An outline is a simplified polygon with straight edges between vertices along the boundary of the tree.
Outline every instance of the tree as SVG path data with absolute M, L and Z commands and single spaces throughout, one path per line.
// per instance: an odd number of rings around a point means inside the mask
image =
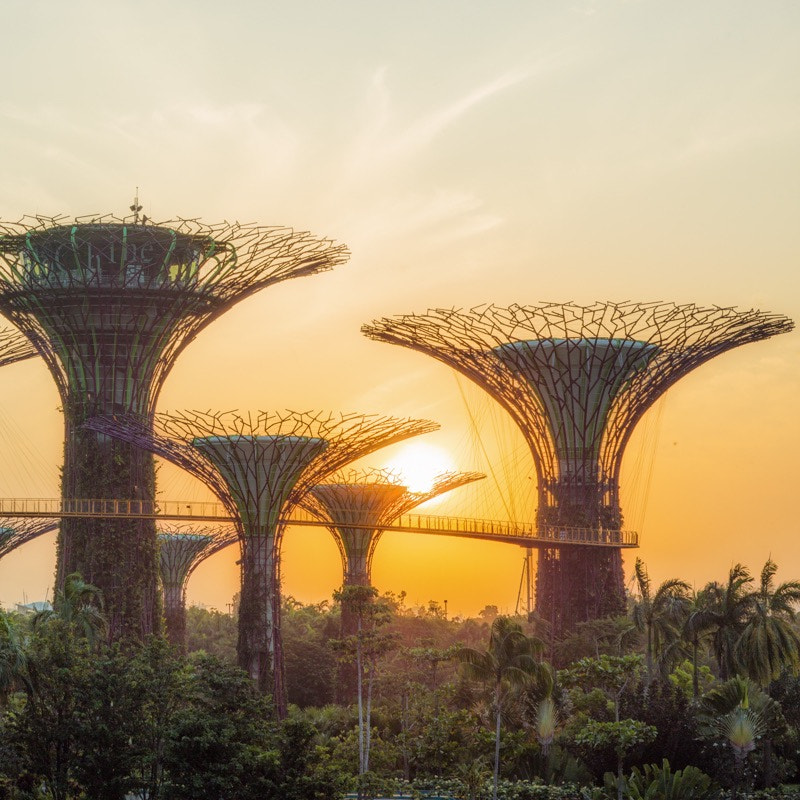
M 625 757 L 636 747 L 647 744 L 655 739 L 658 731 L 655 727 L 634 719 L 618 719 L 613 722 L 593 720 L 589 719 L 575 737 L 576 743 L 586 745 L 595 749 L 613 749 L 617 762 L 617 772 L 616 783 L 618 800 L 623 800 L 625 783 L 622 772 Z
M 738 672 L 737 653 L 737 643 L 752 611 L 753 595 L 749 588 L 753 580 L 748 568 L 737 563 L 729 572 L 728 580 L 724 585 L 716 582 L 709 583 L 703 590 L 704 605 L 695 615 L 693 625 L 697 631 L 707 630 L 711 633 L 713 650 L 717 662 L 719 678 L 724 681 Z
M 288 701 L 301 707 L 320 706 L 333 702 L 337 667 L 336 656 L 329 644 L 329 638 L 339 635 L 339 626 L 325 603 L 305 605 L 287 596 L 283 601 L 281 619 L 283 654 L 286 671 L 286 684 Z
M 165 750 L 168 742 L 173 735 L 176 715 L 186 704 L 194 674 L 192 668 L 193 660 L 179 655 L 164 638 L 153 637 L 133 654 L 128 664 L 127 674 L 131 691 L 139 700 L 137 711 L 138 721 L 137 738 L 131 743 L 137 752 L 137 760 L 133 771 L 138 789 L 138 796 L 146 800 L 154 800 L 161 797 L 167 776 L 164 761 Z M 218 659 L 229 667 L 233 665 L 223 659 Z
M 779 704 L 744 677 L 736 676 L 706 694 L 702 699 L 699 711 L 700 734 L 708 739 L 722 740 L 729 746 L 734 758 L 733 769 L 723 763 L 721 768 L 733 776 L 734 789 L 743 782 L 745 761 L 750 753 L 755 750 L 759 739 L 767 735 L 772 736 L 785 729 L 785 721 Z
M 92 654 L 96 653 L 107 627 L 102 612 L 102 596 L 97 588 L 83 581 L 78 573 L 67 576 L 63 590 L 56 595 L 54 611 L 41 611 L 33 617 L 32 636 L 26 646 L 24 665 L 19 675 L 25 694 L 25 701 L 11 716 L 9 730 L 19 750 L 23 753 L 31 773 L 44 782 L 53 800 L 66 800 L 72 785 L 81 779 L 79 765 L 82 745 L 92 724 L 107 725 L 106 749 L 109 761 L 104 768 L 107 780 L 104 794 L 98 795 L 110 799 L 124 796 L 129 754 L 125 742 L 126 723 L 137 717 L 98 698 L 98 694 L 111 687 L 113 679 L 110 673 L 108 687 L 104 682 L 106 676 L 98 674 L 94 680 Z M 98 797 L 93 786 L 85 786 L 87 799 Z
M 97 645 L 107 631 L 107 621 L 103 613 L 103 593 L 95 586 L 84 581 L 80 573 L 72 573 L 66 576 L 63 590 L 56 592 L 52 610 L 44 610 L 37 613 L 34 618 L 34 627 L 55 616 L 62 621 L 65 627 L 93 646 Z
M 691 675 L 687 668 L 684 685 L 677 685 L 672 681 L 673 673 L 665 680 L 658 678 L 650 685 L 640 684 L 625 692 L 621 698 L 620 711 L 621 716 L 638 720 L 654 726 L 658 732 L 656 738 L 637 753 L 637 759 L 642 763 L 656 763 L 665 758 L 676 768 L 682 768 L 690 764 L 703 767 L 698 761 L 697 732 L 697 723 L 691 698 Z
M 537 738 L 542 748 L 543 755 L 547 757 L 550 746 L 554 740 L 559 718 L 559 714 L 554 700 L 551 694 L 547 694 L 539 703 L 536 709 L 534 729 Z
M 81 749 L 78 728 L 79 703 L 91 702 L 83 690 L 87 684 L 85 675 L 89 667 L 89 648 L 86 641 L 78 638 L 64 620 L 55 615 L 39 620 L 27 648 L 25 701 L 12 711 L 9 721 L 8 734 L 18 752 L 23 755 L 28 771 L 39 784 L 44 784 L 52 800 L 67 800 L 75 781 L 74 769 Z M 118 797 L 112 778 L 109 798 Z
M 539 660 L 543 647 L 540 640 L 525 635 L 517 622 L 503 616 L 495 618 L 492 624 L 488 649 L 482 652 L 471 648 L 462 648 L 457 655 L 470 677 L 491 684 L 493 696 L 492 703 L 495 720 L 495 745 L 493 779 L 493 800 L 497 800 L 500 757 L 500 736 L 504 704 L 513 690 L 528 686 L 535 682 L 549 689 L 552 684 L 552 673 L 549 666 Z
M 784 669 L 790 668 L 796 672 L 800 664 L 800 636 L 792 624 L 795 619 L 795 606 L 800 600 L 800 581 L 787 582 L 775 587 L 774 577 L 778 567 L 770 558 L 763 567 L 758 588 L 751 596 L 751 613 L 742 630 L 735 647 L 735 659 L 740 668 L 750 679 L 763 686 L 778 678 Z
M 221 612 L 215 609 L 207 609 L 196 606 L 190 606 L 186 611 L 187 652 L 191 653 L 201 650 L 232 664 L 236 664 L 237 620 L 234 615 Z
M 654 680 L 654 661 L 662 662 L 665 655 L 680 638 L 681 625 L 686 616 L 690 603 L 691 588 L 686 582 L 678 579 L 669 579 L 660 584 L 655 594 L 651 594 L 651 584 L 647 570 L 642 560 L 637 558 L 635 563 L 634 574 L 639 596 L 633 606 L 632 617 L 637 629 L 646 634 L 646 660 L 647 686 Z
M 712 602 L 712 597 L 716 592 L 711 590 L 713 583 L 703 589 L 694 593 L 691 599 L 682 634 L 684 640 L 690 644 L 691 648 L 692 680 L 692 694 L 695 701 L 700 698 L 699 661 L 700 642 L 709 635 L 714 626 L 714 620 L 711 612 Z
M 634 719 L 620 719 L 620 702 L 622 694 L 631 684 L 638 682 L 642 666 L 641 655 L 630 655 L 621 657 L 603 656 L 597 659 L 587 658 L 582 659 L 571 667 L 558 673 L 559 681 L 564 685 L 583 690 L 588 686 L 600 692 L 612 703 L 614 715 L 614 721 L 590 719 L 584 721 L 575 735 L 576 743 L 597 750 L 612 749 L 616 758 L 618 800 L 622 800 L 624 783 L 623 774 L 624 759 L 633 747 L 651 742 L 658 735 L 655 727 Z
M 69 765 L 69 775 L 82 792 L 81 797 L 87 800 L 124 800 L 132 790 L 137 789 L 136 767 L 141 758 L 143 688 L 135 683 L 130 654 L 115 644 L 95 652 L 85 649 L 76 658 L 69 678 L 65 677 L 64 685 L 73 691 L 75 698 L 72 718 L 69 722 L 74 750 Z
M 351 584 L 344 587 L 333 595 L 356 619 L 356 634 L 331 642 L 345 658 L 355 660 L 357 673 L 359 777 L 368 773 L 371 743 L 371 713 L 374 682 L 378 660 L 394 646 L 394 637 L 380 630 L 390 620 L 390 607 L 383 599 L 379 600 L 377 591 L 374 587 Z
M 165 776 L 163 794 L 164 800 L 216 800 L 221 797 L 252 798 L 277 796 L 276 785 L 280 769 L 280 756 L 277 748 L 275 723 L 271 715 L 269 700 L 258 693 L 245 672 L 206 654 L 200 653 L 190 658 L 187 678 L 181 690 L 181 702 L 170 716 L 163 746 L 163 763 Z
M 584 621 L 576 624 L 573 630 L 555 644 L 553 655 L 554 664 L 559 667 L 564 667 L 586 657 L 598 658 L 603 655 L 623 656 L 638 648 L 640 635 L 629 615 L 621 615 Z
M 433 712 L 434 720 L 438 717 L 440 704 L 439 691 L 439 668 L 440 664 L 448 662 L 455 658 L 459 649 L 455 644 L 449 647 L 441 648 L 429 646 L 420 646 L 407 649 L 408 654 L 414 661 L 427 665 L 429 672 L 429 683 L 433 698 L 434 708 Z
M 26 677 L 27 658 L 25 650 L 21 642 L 17 628 L 13 620 L 4 612 L 0 608 L 0 709 L 4 706 L 7 701 L 9 693 L 16 689 Z

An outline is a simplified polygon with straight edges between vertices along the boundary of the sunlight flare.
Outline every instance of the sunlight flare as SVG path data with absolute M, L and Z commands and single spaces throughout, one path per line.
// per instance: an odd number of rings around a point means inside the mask
M 414 442 L 405 446 L 383 466 L 387 469 L 398 474 L 401 483 L 413 492 L 425 492 L 431 489 L 437 476 L 447 472 L 455 471 L 455 465 L 449 453 L 440 447 L 425 443 Z

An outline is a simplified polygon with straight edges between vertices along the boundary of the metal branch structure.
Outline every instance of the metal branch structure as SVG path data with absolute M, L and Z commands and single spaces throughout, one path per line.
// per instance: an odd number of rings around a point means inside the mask
M 0 366 L 9 365 L 38 355 L 36 349 L 27 337 L 18 331 L 3 327 L 0 331 Z
M 370 586 L 372 562 L 377 545 L 385 528 L 400 516 L 414 508 L 442 494 L 472 482 L 485 478 L 484 474 L 472 472 L 447 472 L 436 477 L 430 489 L 425 492 L 413 492 L 400 483 L 400 478 L 389 471 L 373 469 L 339 474 L 311 488 L 302 501 L 302 506 L 320 519 L 330 523 L 327 527 L 333 536 L 340 551 L 343 568 L 343 586 L 355 585 Z
M 637 422 L 651 405 L 681 377 L 722 352 L 792 330 L 794 324 L 787 317 L 750 310 L 665 303 L 597 303 L 587 306 L 551 303 L 503 308 L 491 305 L 468 309 L 433 309 L 423 314 L 383 318 L 361 328 L 370 339 L 408 347 L 438 359 L 477 383 L 507 411 L 521 430 L 531 450 L 538 477 L 537 527 L 555 542 L 561 527 L 584 528 L 595 537 L 606 538 L 620 529 L 619 475 L 625 447 Z M 568 630 L 577 622 L 625 611 L 621 549 L 571 545 L 540 547 L 537 577 L 537 611 L 552 622 L 554 634 Z
M 153 456 L 81 428 L 83 422 L 94 415 L 130 413 L 151 417 L 162 385 L 179 354 L 205 326 L 243 299 L 268 286 L 290 278 L 312 275 L 347 260 L 346 247 L 286 228 L 225 223 L 212 225 L 181 219 L 154 224 L 139 220 L 138 211 L 132 219 L 107 216 L 79 219 L 26 217 L 17 222 L 0 222 L 0 312 L 22 331 L 50 369 L 61 395 L 66 426 L 61 496 L 80 498 L 102 494 L 110 498 L 146 499 L 155 497 Z M 111 639 L 139 639 L 157 630 L 160 624 L 155 526 L 147 522 L 121 523 L 64 520 L 59 537 L 56 587 L 61 587 L 67 574 L 76 571 L 104 592 Z
M 57 529 L 60 521 L 54 519 L 20 518 L 7 518 L 0 521 L 0 559 L 13 550 L 44 534 Z
M 283 533 L 278 516 L 288 516 L 310 489 L 325 477 L 377 449 L 439 427 L 433 422 L 373 415 L 308 412 L 261 412 L 249 415 L 207 412 L 156 415 L 154 427 L 133 417 L 99 418 L 86 422 L 86 427 L 101 435 L 113 437 L 147 449 L 185 469 L 206 484 L 216 494 L 236 522 L 242 546 L 242 578 L 239 615 L 238 658 L 240 666 L 248 672 L 262 691 L 273 691 L 279 713 L 286 712 L 280 633 L 280 546 Z
M 157 535 L 166 635 L 168 640 L 182 652 L 186 652 L 186 587 L 193 572 L 204 560 L 238 541 L 238 531 L 233 525 L 217 530 L 200 530 L 178 525 L 160 525 Z

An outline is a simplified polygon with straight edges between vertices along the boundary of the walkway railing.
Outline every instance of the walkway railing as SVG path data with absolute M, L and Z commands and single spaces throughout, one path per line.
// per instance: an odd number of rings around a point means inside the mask
M 622 548 L 638 547 L 638 535 L 635 531 L 568 527 L 550 527 L 537 529 L 534 524 L 447 516 L 405 514 L 395 519 L 391 525 L 383 526 L 381 530 L 451 536 L 504 542 L 529 547 L 557 547 L 574 544 Z M 115 518 L 142 518 L 188 522 L 231 522 L 230 514 L 222 503 L 201 501 L 157 501 L 153 503 L 139 500 L 38 498 L 10 499 L 0 499 L 0 517 Z M 285 525 L 326 526 L 327 523 L 303 509 L 298 508 L 282 521 Z M 373 530 L 374 525 L 365 514 L 364 520 L 348 519 L 348 527 Z

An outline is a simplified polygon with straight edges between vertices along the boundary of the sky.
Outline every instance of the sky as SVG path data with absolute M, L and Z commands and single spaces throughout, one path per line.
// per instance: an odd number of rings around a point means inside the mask
M 291 226 L 348 244 L 352 259 L 332 272 L 282 283 L 244 301 L 206 329 L 182 354 L 160 393 L 159 410 L 292 408 L 358 411 L 435 419 L 442 429 L 426 437 L 429 462 L 489 475 L 427 511 L 467 516 L 531 518 L 534 467 L 516 430 L 489 398 L 433 358 L 364 338 L 359 326 L 381 316 L 484 304 L 651 300 L 756 308 L 800 319 L 800 4 L 774 0 L 497 2 L 462 0 L 275 2 L 5 0 L 3 13 L 6 80 L 0 93 L 0 219 L 15 220 L 26 214 L 126 214 L 137 187 L 144 212 L 155 221 L 179 217 Z M 800 332 L 730 351 L 686 376 L 643 419 L 627 450 L 622 479 L 626 526 L 640 531 L 641 548 L 625 555 L 628 576 L 638 554 L 656 581 L 678 576 L 700 587 L 741 561 L 757 573 L 772 556 L 783 580 L 800 577 L 800 527 L 795 505 L 800 468 Z M 379 590 L 406 591 L 409 605 L 448 601 L 449 614 L 474 614 L 488 604 L 513 612 L 519 592 L 523 551 L 516 546 L 386 532 L 376 552 L 373 577 Z M 35 359 L 0 372 L 0 497 L 56 497 L 63 433 L 58 394 L 44 365 Z M 290 529 L 283 551 L 283 591 L 304 602 L 327 600 L 342 580 L 338 551 L 325 530 Z M 29 543 L 0 561 L 0 604 L 39 599 L 53 586 L 54 538 Z M 239 584 L 234 553 L 228 551 L 201 565 L 189 585 L 189 601 L 225 610 Z M 163 499 L 201 498 L 204 490 L 165 466 L 158 486 Z M 398 447 L 369 461 L 374 466 L 410 461 L 414 453 Z

